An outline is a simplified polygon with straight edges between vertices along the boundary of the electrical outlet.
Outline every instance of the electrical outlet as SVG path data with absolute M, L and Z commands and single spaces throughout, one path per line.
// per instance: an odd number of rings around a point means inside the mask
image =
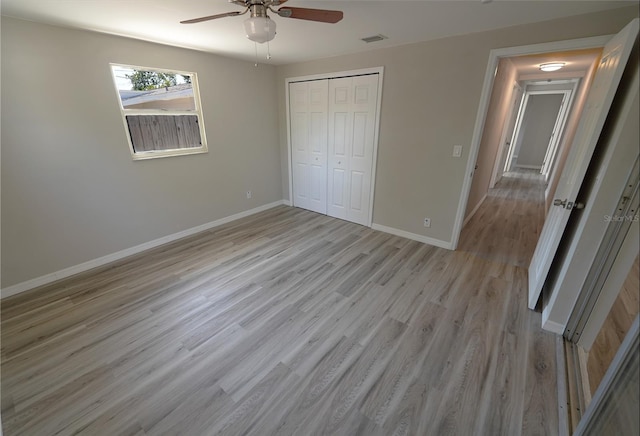
M 246 191 L 246 197 L 247 199 L 251 199 L 252 197 L 252 192 L 253 191 L 250 190 Z
M 423 223 L 424 227 L 430 228 L 431 226 L 431 222 L 430 218 L 424 218 L 424 219 Z

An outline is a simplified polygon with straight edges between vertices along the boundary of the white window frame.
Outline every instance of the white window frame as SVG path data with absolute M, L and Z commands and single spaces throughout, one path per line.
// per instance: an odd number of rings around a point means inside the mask
M 133 160 L 141 160 L 186 155 L 207 153 L 208 151 L 198 82 L 197 73 L 170 69 L 115 63 L 110 63 L 109 68 L 111 72 L 117 97 L 123 123 L 131 155 Z M 153 72 L 190 76 L 195 106 L 195 110 L 171 110 L 149 109 L 128 109 L 123 106 L 118 87 L 117 81 L 113 67 L 121 67 L 136 70 L 155 71 Z M 197 120 L 201 141 L 201 147 L 196 147 L 182 148 L 159 150 L 135 151 L 126 116 L 140 115 L 151 116 L 155 115 L 168 116 L 176 116 L 193 115 L 197 116 Z

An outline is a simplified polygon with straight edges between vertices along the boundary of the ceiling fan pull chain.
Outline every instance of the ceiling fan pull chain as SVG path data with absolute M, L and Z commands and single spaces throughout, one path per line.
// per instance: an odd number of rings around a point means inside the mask
M 267 57 L 266 57 L 269 61 L 272 57 L 271 56 L 270 49 L 270 45 L 268 40 L 267 43 Z
M 258 65 L 258 53 L 257 42 L 254 42 L 255 50 L 255 61 L 254 65 L 257 69 Z

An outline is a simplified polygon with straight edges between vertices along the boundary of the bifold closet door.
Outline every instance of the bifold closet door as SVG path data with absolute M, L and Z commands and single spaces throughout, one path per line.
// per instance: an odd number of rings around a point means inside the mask
M 378 87 L 378 74 L 333 79 L 329 80 L 328 151 L 328 215 L 369 226 L 370 213 L 372 176 Z
M 328 79 L 314 81 L 290 83 L 289 93 L 290 101 L 290 119 L 292 154 L 293 190 L 293 205 L 299 207 L 320 213 L 327 214 L 327 141 Z

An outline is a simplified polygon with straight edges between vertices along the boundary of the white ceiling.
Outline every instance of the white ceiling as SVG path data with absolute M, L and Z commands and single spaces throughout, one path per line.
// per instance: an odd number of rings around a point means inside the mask
M 272 60 L 266 60 L 267 44 L 257 46 L 261 63 L 284 64 L 346 54 L 476 32 L 633 5 L 637 5 L 637 1 L 557 0 L 530 1 L 526 0 L 495 0 L 491 2 L 450 0 L 430 1 L 421 0 L 405 1 L 398 0 L 378 1 L 353 0 L 345 1 L 325 1 L 289 0 L 287 6 L 343 10 L 345 19 L 336 24 L 317 23 L 274 16 L 277 26 L 277 36 L 269 45 Z M 203 16 L 242 9 L 223 0 L 2 0 L 1 11 L 3 15 L 39 22 L 97 31 L 210 52 L 247 60 L 255 59 L 255 45 L 244 36 L 243 21 L 247 16 L 230 17 L 197 24 L 181 25 L 178 21 Z M 364 43 L 361 38 L 377 34 L 384 34 L 389 39 L 369 44 Z

